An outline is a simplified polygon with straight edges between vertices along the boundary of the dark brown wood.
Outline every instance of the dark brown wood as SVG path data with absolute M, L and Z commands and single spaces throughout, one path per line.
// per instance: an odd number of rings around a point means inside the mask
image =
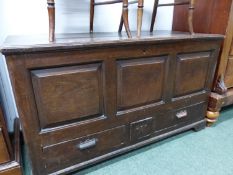
M 225 86 L 224 79 L 223 75 L 221 75 L 217 80 L 217 82 L 213 89 L 213 91 L 221 95 L 225 94 L 227 91 L 227 87 Z
M 63 122 L 69 122 L 67 121 L 75 122 L 72 120 L 83 120 L 86 116 L 88 120 L 92 116 L 97 116 L 103 113 L 103 96 L 102 91 L 103 77 L 102 68 L 101 64 L 91 64 L 89 65 L 77 66 L 48 69 L 38 70 L 32 71 L 32 77 L 34 92 L 36 96 L 36 100 L 38 107 L 39 118 L 41 127 L 44 128 L 59 125 Z M 55 93 L 59 91 L 59 94 Z
M 196 0 L 195 9 L 193 17 L 194 28 L 196 32 L 207 33 L 215 33 L 227 35 L 224 41 L 221 54 L 218 62 L 217 70 L 215 74 L 215 79 L 212 90 L 213 92 L 210 97 L 209 105 L 207 115 L 208 120 L 210 125 L 217 121 L 221 107 L 228 103 L 225 101 L 232 101 L 231 93 L 227 93 L 228 88 L 230 90 L 233 86 L 233 68 L 232 49 L 233 27 L 233 5 L 232 0 L 219 1 L 213 0 Z M 188 15 L 184 7 L 178 6 L 174 8 L 173 30 L 188 31 L 188 25 L 185 20 Z M 229 100 L 226 99 L 229 98 Z
M 3 111 L 1 105 L 1 98 L 0 101 L 0 164 L 4 163 L 9 162 L 12 157 L 13 153 L 11 145 L 9 136 L 5 120 L 3 115 Z
M 196 34 L 191 37 L 186 33 L 146 33 L 142 32 L 141 38 L 129 39 L 117 34 L 94 34 L 62 35 L 59 41 L 59 34 L 55 43 L 51 44 L 45 38 L 41 40 L 29 37 L 31 41 L 27 43 L 27 39 L 23 36 L 23 41 L 17 45 L 17 38 L 9 38 L 8 41 L 14 44 L 5 43 L 1 52 L 6 56 L 6 60 L 9 70 L 17 106 L 22 124 L 22 128 L 33 169 L 34 175 L 59 174 L 66 174 L 84 167 L 162 139 L 175 134 L 191 129 L 199 130 L 206 124 L 205 117 L 208 96 L 211 89 L 220 46 L 223 37 L 219 35 L 208 35 Z
M 156 19 L 157 11 L 158 7 L 157 9 L 159 2 L 159 0 L 155 0 L 154 3 L 154 5 L 152 15 L 151 24 L 150 28 L 150 32 L 153 32 L 154 28 L 155 21 Z
M 231 5 L 232 0 L 217 1 L 215 0 L 196 0 L 195 5 L 195 9 L 193 18 L 193 22 L 194 28 L 196 33 L 204 33 L 219 34 L 223 34 L 225 35 L 228 22 Z M 179 31 L 188 32 L 188 21 L 186 20 L 188 17 L 188 10 L 187 12 L 188 5 L 184 6 L 175 6 L 174 10 L 173 23 L 173 30 L 175 31 Z
M 12 159 L 8 162 L 0 165 L 0 175 L 22 175 L 21 159 L 20 140 L 20 130 L 19 119 L 17 118 L 14 123 L 14 136 L 13 140 L 14 152 Z
M 157 13 L 157 9 L 158 7 L 171 6 L 178 6 L 189 5 L 188 10 L 188 16 L 187 18 L 189 30 L 190 34 L 194 34 L 193 25 L 193 13 L 195 4 L 195 0 L 175 0 L 175 2 L 174 3 L 160 4 L 159 5 L 159 0 L 155 0 L 153 10 L 151 24 L 150 28 L 150 32 L 153 32 L 154 28 L 155 21 Z
M 5 141 L 3 134 L 3 130 L 0 125 L 0 164 L 2 164 L 10 161 L 10 156 L 8 150 L 8 148 Z
M 233 64 L 233 57 L 230 56 L 228 60 L 227 67 L 226 68 L 225 79 L 225 83 L 226 87 L 230 88 L 233 87 L 233 75 L 232 77 L 233 73 L 233 68 L 232 70 Z
M 90 33 L 92 33 L 94 29 L 94 17 L 95 7 L 94 9 L 95 0 L 90 0 Z
M 73 164 L 77 164 L 105 154 L 111 151 L 116 150 L 125 146 L 127 141 L 127 134 L 126 126 L 121 126 L 116 128 L 105 131 L 77 139 L 65 143 L 44 147 L 43 150 L 45 156 L 46 154 L 46 164 L 47 174 L 52 173 L 68 167 Z M 85 147 L 81 148 L 80 149 L 80 145 L 87 145 L 88 143 L 89 141 L 89 144 L 94 143 L 90 148 L 90 146 L 86 148 Z M 64 156 L 64 150 L 69 150 L 69 152 L 67 152 Z

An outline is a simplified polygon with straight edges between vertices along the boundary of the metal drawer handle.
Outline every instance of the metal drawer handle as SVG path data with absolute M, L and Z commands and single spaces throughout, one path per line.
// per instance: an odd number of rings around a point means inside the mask
M 95 139 L 89 139 L 83 142 L 82 142 L 76 146 L 81 150 L 84 150 L 95 146 L 98 140 L 99 139 L 93 138 Z
M 186 117 L 187 117 L 188 113 L 187 114 L 187 110 L 185 110 L 178 112 L 176 115 L 176 117 L 179 119 Z

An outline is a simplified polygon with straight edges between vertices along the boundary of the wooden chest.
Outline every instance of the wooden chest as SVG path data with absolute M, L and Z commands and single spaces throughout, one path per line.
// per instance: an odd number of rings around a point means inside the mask
M 183 33 L 158 33 L 153 35 L 144 33 L 142 39 L 129 39 L 113 34 L 98 34 L 92 35 L 86 34 L 57 36 L 57 43 L 46 43 L 47 38 L 36 38 L 30 37 L 30 42 L 24 37 L 19 38 L 9 37 L 2 49 L 2 53 L 5 54 L 26 143 L 29 149 L 34 175 L 57 174 L 65 174 L 111 157 L 192 128 L 198 130 L 205 127 L 205 114 L 207 106 L 207 100 L 213 80 L 220 44 L 223 38 L 219 35 L 205 35 L 197 34 L 193 36 Z

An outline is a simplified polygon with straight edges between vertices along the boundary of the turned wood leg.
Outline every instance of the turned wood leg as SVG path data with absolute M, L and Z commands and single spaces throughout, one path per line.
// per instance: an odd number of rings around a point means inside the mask
M 216 123 L 220 115 L 219 111 L 210 111 L 210 110 L 209 108 L 206 115 L 207 125 L 207 126 L 211 126 L 215 123 Z
M 157 13 L 157 11 L 159 0 L 155 0 L 153 10 L 152 17 L 151 21 L 150 32 L 153 32 L 154 28 L 155 21 Z
M 192 34 L 194 34 L 193 23 L 193 16 L 194 8 L 195 0 L 191 0 L 190 2 L 189 11 L 188 20 L 189 30 L 190 34 L 194 35 Z
M 143 14 L 144 0 L 139 0 L 138 3 L 138 7 L 137 22 L 137 37 L 140 37 L 141 35 L 142 22 Z
M 225 104 L 224 97 L 227 91 L 227 88 L 225 87 L 224 80 L 223 76 L 220 76 L 217 81 L 214 88 L 214 92 L 211 93 L 209 99 L 208 110 L 206 115 L 207 121 L 207 125 L 210 126 L 217 122 L 218 119 L 220 115 L 219 111 L 221 110 L 222 106 L 226 105 Z
M 122 14 L 119 27 L 118 32 L 121 33 L 123 28 L 124 23 L 123 18 L 123 14 Z
M 55 5 L 54 0 L 48 0 L 47 2 L 48 6 L 47 9 L 48 7 L 49 22 L 49 41 L 52 42 L 55 40 Z
M 90 33 L 94 32 L 93 31 L 94 15 L 94 6 L 95 0 L 91 0 L 90 3 Z
M 126 31 L 129 38 L 133 38 L 132 37 L 129 27 L 128 16 L 128 0 L 123 0 L 123 20 Z

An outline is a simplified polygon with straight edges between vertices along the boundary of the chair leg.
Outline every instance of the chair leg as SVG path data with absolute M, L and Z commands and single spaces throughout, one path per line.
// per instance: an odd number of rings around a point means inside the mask
M 137 37 L 140 37 L 141 35 L 142 22 L 143 14 L 144 0 L 139 0 L 138 3 L 138 7 L 137 22 Z
M 118 33 L 121 33 L 123 28 L 124 22 L 123 18 L 123 14 L 122 13 L 120 23 L 118 31 Z
M 50 42 L 54 42 L 55 38 L 55 4 L 54 0 L 47 0 L 47 2 L 48 6 L 47 6 L 49 18 L 49 40 Z
M 94 6 L 95 0 L 91 0 L 90 3 L 90 33 L 94 32 L 93 31 L 94 15 Z
M 194 34 L 193 23 L 193 14 L 194 10 L 195 0 L 190 0 L 189 13 L 188 18 L 189 30 L 190 34 L 194 35 L 192 34 Z
M 150 32 L 153 32 L 154 28 L 155 21 L 157 13 L 157 11 L 159 0 L 155 0 L 153 10 L 151 24 L 150 28 Z
M 128 0 L 123 0 L 123 21 L 127 34 L 129 38 L 133 38 L 132 37 L 129 27 L 128 16 Z

